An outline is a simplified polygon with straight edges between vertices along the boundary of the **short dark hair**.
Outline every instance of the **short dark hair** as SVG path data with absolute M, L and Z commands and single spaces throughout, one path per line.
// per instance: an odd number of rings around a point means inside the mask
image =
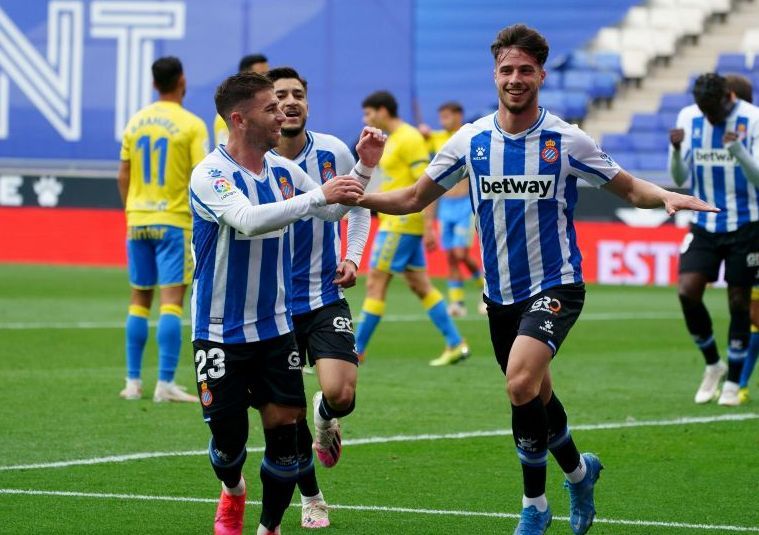
M 260 63 L 264 63 L 268 62 L 268 58 L 262 54 L 259 53 L 255 54 L 251 54 L 243 56 L 239 63 L 238 70 L 239 74 L 249 70 L 251 66 Z
M 375 109 L 385 108 L 391 117 L 397 117 L 398 108 L 398 104 L 394 96 L 390 92 L 383 90 L 379 91 L 376 91 L 365 98 L 362 103 L 362 109 L 367 107 Z
M 265 75 L 273 82 L 282 79 L 296 79 L 302 84 L 303 88 L 307 91 L 307 81 L 299 75 L 299 74 L 294 68 L 286 66 L 274 68 L 268 71 Z
M 448 101 L 441 104 L 438 108 L 438 113 L 444 110 L 448 110 L 454 113 L 458 113 L 463 114 L 463 106 L 459 102 L 455 101 Z
M 729 90 L 726 79 L 722 76 L 713 72 L 701 74 L 696 80 L 693 89 L 693 95 L 696 102 L 699 103 L 709 102 L 716 103 L 722 100 Z
M 751 81 L 747 77 L 737 74 L 727 74 L 725 77 L 727 84 L 728 90 L 732 92 L 740 99 L 749 103 L 753 103 L 753 86 Z
M 522 50 L 530 55 L 538 62 L 541 67 L 545 64 L 549 53 L 549 45 L 545 38 L 537 31 L 523 24 L 514 24 L 503 29 L 498 33 L 495 40 L 491 45 L 491 51 L 494 59 L 497 63 L 502 50 L 508 48 L 517 48 Z
M 254 98 L 257 93 L 264 90 L 273 88 L 273 83 L 267 77 L 257 73 L 238 73 L 227 78 L 218 86 L 214 97 L 217 113 L 227 122 L 231 113 L 239 103 Z
M 183 73 L 183 67 L 181 62 L 177 57 L 171 56 L 167 56 L 159 58 L 153 62 L 151 68 L 154 84 L 159 93 L 168 93 L 176 89 L 178 82 Z

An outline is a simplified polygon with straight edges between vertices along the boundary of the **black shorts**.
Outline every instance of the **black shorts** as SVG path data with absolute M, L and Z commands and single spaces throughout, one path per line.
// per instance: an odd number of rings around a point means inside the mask
M 310 312 L 293 316 L 294 329 L 300 354 L 307 355 L 308 362 L 313 366 L 319 358 L 333 358 L 350 362 L 358 366 L 358 359 L 355 347 L 355 341 L 352 324 L 352 316 L 346 300 L 342 299 Z
M 498 304 L 486 298 L 491 339 L 498 363 L 505 374 L 510 352 L 517 335 L 525 335 L 540 340 L 547 344 L 555 355 L 574 324 L 578 318 L 583 307 L 585 295 L 585 287 L 583 283 L 551 287 L 523 301 L 509 305 Z
M 228 344 L 199 340 L 193 342 L 196 371 L 197 387 L 205 420 L 221 419 L 225 413 L 247 410 L 249 406 L 259 408 L 268 403 L 297 407 L 307 407 L 302 374 L 302 363 L 293 334 L 289 333 L 281 336 L 261 341 L 242 344 Z
M 725 281 L 731 285 L 746 287 L 752 286 L 755 282 L 759 268 L 759 222 L 753 222 L 741 226 L 736 231 L 723 233 L 715 233 L 709 232 L 698 226 L 692 225 L 690 231 L 685 237 L 681 247 L 679 273 L 697 272 L 705 275 L 709 281 L 716 281 L 719 275 L 720 264 L 725 261 Z

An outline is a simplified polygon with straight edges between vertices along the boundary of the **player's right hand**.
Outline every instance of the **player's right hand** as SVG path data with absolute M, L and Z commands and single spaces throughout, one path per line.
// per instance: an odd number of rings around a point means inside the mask
M 682 142 L 684 139 L 685 131 L 681 128 L 675 128 L 669 130 L 669 136 L 670 142 L 675 149 L 675 150 L 679 150 Z
M 352 206 L 356 205 L 364 190 L 360 182 L 354 178 L 349 176 L 339 176 L 325 182 L 321 187 L 326 200 L 327 204 L 333 204 L 337 203 Z

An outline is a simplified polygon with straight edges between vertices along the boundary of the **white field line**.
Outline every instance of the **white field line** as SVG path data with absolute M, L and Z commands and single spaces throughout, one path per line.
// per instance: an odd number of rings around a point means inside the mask
M 195 456 L 208 455 L 208 450 L 190 450 L 188 451 L 146 452 L 43 463 L 0 466 L 0 471 L 10 471 L 69 467 L 76 466 L 117 463 L 155 458 Z M 643 427 L 661 427 L 741 421 L 759 419 L 759 414 L 753 413 L 743 413 L 701 417 L 686 417 L 668 420 L 651 420 L 616 422 L 593 424 L 583 424 L 572 426 L 572 431 L 587 431 L 608 430 Z M 475 438 L 508 436 L 512 434 L 511 430 L 500 429 L 441 434 L 397 435 L 390 436 L 347 439 L 342 442 L 345 446 L 355 446 L 359 445 L 425 441 L 456 440 Z M 263 447 L 248 448 L 248 452 L 263 452 Z
M 18 495 L 105 499 L 147 501 L 155 501 L 216 504 L 218 500 L 214 498 L 206 498 L 171 496 L 81 492 L 69 491 L 53 491 L 26 489 L 0 489 L 0 495 Z M 410 508 L 402 507 L 362 505 L 350 505 L 330 504 L 330 509 L 375 512 L 383 512 L 428 515 L 496 518 L 517 519 L 519 515 L 512 513 Z M 759 527 L 751 526 L 721 525 L 693 523 L 639 520 L 596 518 L 595 523 L 615 525 L 711 530 L 717 530 L 723 532 L 759 532 Z M 555 515 L 554 520 L 563 521 L 568 521 L 567 517 Z M 260 505 L 261 501 L 249 500 L 245 502 L 250 505 Z M 293 506 L 298 507 L 301 505 L 294 502 Z
M 0 330 L 24 330 L 47 329 L 53 330 L 70 329 L 115 329 L 124 327 L 124 321 L 77 321 L 73 322 L 0 322 Z M 587 313 L 580 316 L 580 321 L 609 321 L 622 320 L 626 321 L 641 320 L 681 319 L 683 314 L 672 312 L 640 312 L 638 313 Z M 390 314 L 383 317 L 382 321 L 395 323 L 429 321 L 429 317 L 425 314 Z M 487 317 L 471 314 L 462 318 L 456 318 L 456 322 L 487 322 Z M 183 320 L 182 325 L 190 325 L 190 320 Z M 150 322 L 151 326 L 155 326 L 157 322 Z

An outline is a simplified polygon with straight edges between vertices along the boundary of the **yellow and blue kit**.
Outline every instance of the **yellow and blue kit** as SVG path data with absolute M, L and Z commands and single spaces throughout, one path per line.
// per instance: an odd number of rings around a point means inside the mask
M 224 144 L 225 146 L 229 138 L 229 131 L 225 122 L 221 116 L 217 114 L 215 117 L 213 125 L 214 143 L 215 147 Z

